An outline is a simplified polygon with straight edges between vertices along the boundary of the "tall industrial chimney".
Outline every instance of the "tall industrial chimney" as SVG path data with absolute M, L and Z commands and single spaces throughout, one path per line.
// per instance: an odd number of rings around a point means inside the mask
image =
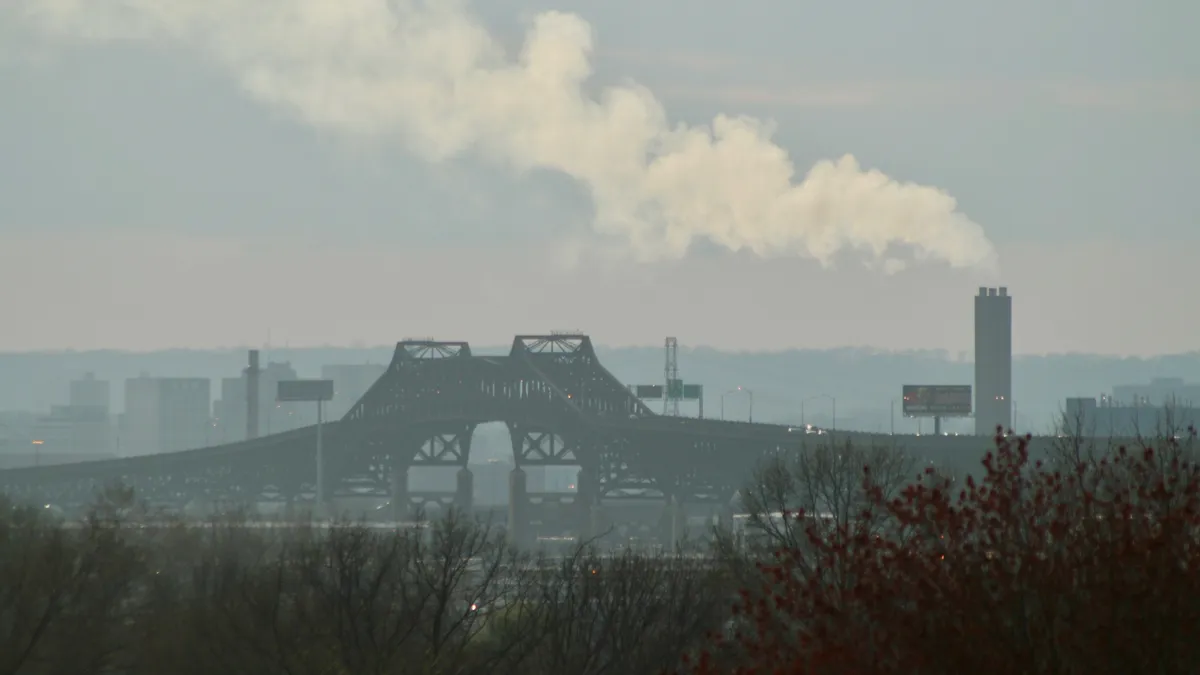
M 259 429 L 259 387 L 260 381 L 259 350 L 249 350 L 249 365 L 246 371 L 247 421 L 246 436 L 248 440 L 257 438 Z
M 1005 287 L 994 288 L 980 287 L 975 300 L 975 407 L 976 435 L 994 436 L 998 425 L 1006 431 L 1012 426 L 1012 298 Z

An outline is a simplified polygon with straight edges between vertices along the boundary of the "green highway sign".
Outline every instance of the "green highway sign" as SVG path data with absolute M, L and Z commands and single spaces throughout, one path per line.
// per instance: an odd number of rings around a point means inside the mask
M 703 385 L 686 384 L 680 379 L 671 379 L 667 386 L 661 385 L 635 385 L 633 389 L 636 396 L 641 399 L 663 399 L 666 391 L 666 399 L 693 400 L 699 400 L 703 398 Z

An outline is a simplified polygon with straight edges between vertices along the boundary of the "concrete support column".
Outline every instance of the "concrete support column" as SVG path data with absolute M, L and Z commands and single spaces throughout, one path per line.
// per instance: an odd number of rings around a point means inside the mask
M 606 534 L 610 525 L 608 521 L 608 515 L 603 506 L 600 502 L 596 502 L 592 507 L 590 511 L 590 521 L 588 525 L 590 532 L 590 537 L 594 538 L 602 536 Z
M 508 521 L 507 533 L 509 545 L 519 547 L 527 546 L 530 528 L 529 507 L 526 473 L 518 466 L 510 474 Z
M 392 520 L 402 522 L 409 520 L 408 483 L 408 466 L 393 467 L 390 480 L 391 504 Z
M 727 533 L 731 532 L 733 524 L 733 519 L 734 511 L 732 507 L 728 505 L 722 505 L 715 508 L 716 525 L 722 532 Z
M 285 522 L 290 523 L 296 521 L 295 497 L 291 494 L 286 495 L 283 511 L 282 518 Z
M 595 515 L 599 508 L 598 497 L 599 487 L 595 472 L 582 467 L 577 475 L 576 488 L 576 528 L 579 541 L 585 541 L 599 535 L 603 531 L 595 529 Z
M 465 514 L 470 514 L 473 507 L 473 474 L 469 468 L 463 467 L 457 473 L 457 478 L 455 498 L 455 507 Z
M 660 521 L 662 525 L 662 537 L 663 543 L 669 551 L 673 552 L 675 548 L 682 539 L 685 533 L 686 521 L 682 506 L 674 496 L 668 496 L 664 509 L 663 516 Z

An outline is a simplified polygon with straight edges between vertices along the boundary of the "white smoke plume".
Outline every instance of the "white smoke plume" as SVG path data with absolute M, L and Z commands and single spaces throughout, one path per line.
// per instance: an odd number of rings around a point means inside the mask
M 592 71 L 593 34 L 588 23 L 574 14 L 548 11 L 535 17 L 515 59 L 460 2 L 441 0 L 24 0 L 27 17 L 50 37 L 96 42 L 140 40 L 187 46 L 228 69 L 252 97 L 287 110 L 309 124 L 379 140 L 393 138 L 432 162 L 470 153 L 517 170 L 540 168 L 564 172 L 586 187 L 593 200 L 597 233 L 622 238 L 641 260 L 681 257 L 694 240 L 706 239 L 733 250 L 748 249 L 760 255 L 798 255 L 829 263 L 840 251 L 855 250 L 886 272 L 904 267 L 898 255 L 938 260 L 955 267 L 994 271 L 998 256 L 981 227 L 957 211 L 956 199 L 938 188 L 899 182 L 877 171 L 863 169 L 852 155 L 815 164 L 800 181 L 786 152 L 771 141 L 772 126 L 748 117 L 717 116 L 707 127 L 671 124 L 661 103 L 645 88 L 632 84 L 606 88 L 596 97 L 585 88 Z

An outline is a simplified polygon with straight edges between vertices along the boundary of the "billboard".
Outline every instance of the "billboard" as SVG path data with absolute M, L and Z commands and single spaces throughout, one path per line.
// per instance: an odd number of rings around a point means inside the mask
M 972 387 L 968 385 L 903 385 L 903 413 L 907 416 L 969 416 L 972 411 Z
M 297 402 L 328 401 L 332 399 L 334 394 L 334 380 L 317 380 L 301 380 L 279 381 L 276 400 L 280 402 Z

